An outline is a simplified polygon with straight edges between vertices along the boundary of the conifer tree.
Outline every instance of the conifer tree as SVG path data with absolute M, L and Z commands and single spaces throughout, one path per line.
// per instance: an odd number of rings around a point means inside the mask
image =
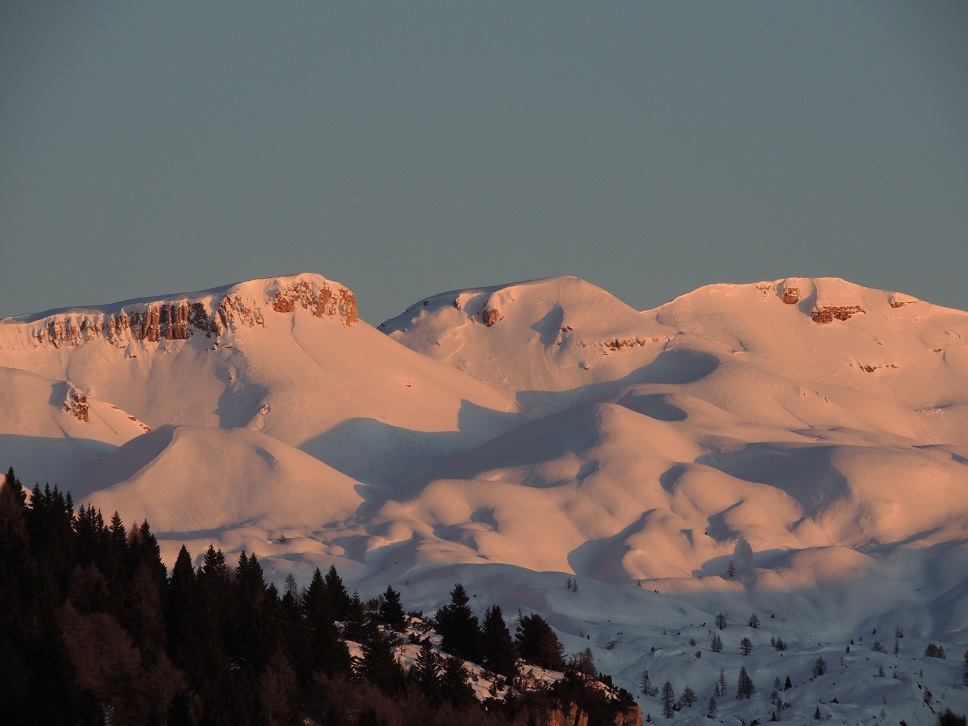
M 368 680 L 375 685 L 382 691 L 390 695 L 401 693 L 404 686 L 404 678 L 402 669 L 393 656 L 393 641 L 385 634 L 373 627 L 362 644 L 362 657 L 358 664 L 357 671 L 359 676 Z
M 564 650 L 560 641 L 546 621 L 534 612 L 529 615 L 522 617 L 516 629 L 515 640 L 520 655 L 526 661 L 551 670 L 563 670 L 565 666 L 563 655 Z
M 696 694 L 687 684 L 684 688 L 679 700 L 680 705 L 686 708 L 691 708 L 696 700 Z
M 477 701 L 469 681 L 469 673 L 461 659 L 454 657 L 445 658 L 441 676 L 441 686 L 445 697 L 457 711 L 464 712 Z
M 312 621 L 330 614 L 335 620 L 335 613 L 331 612 L 327 614 L 327 607 L 326 596 L 322 574 L 318 566 L 314 571 L 309 585 L 303 594 L 302 599 L 302 604 L 306 612 L 308 618 Z
M 405 627 L 405 614 L 401 604 L 400 593 L 394 590 L 389 584 L 383 594 L 383 598 L 379 610 L 380 619 L 387 628 L 396 632 L 402 632 Z
M 749 699 L 755 691 L 754 685 L 751 679 L 747 673 L 745 667 L 741 667 L 740 673 L 738 677 L 736 697 L 738 699 Z
M 670 719 L 673 717 L 675 709 L 675 695 L 674 690 L 670 682 L 667 681 L 662 688 L 662 713 L 665 718 Z
M 653 684 L 648 670 L 647 669 L 643 671 L 640 680 L 640 690 L 642 694 L 648 697 L 655 697 L 658 693 L 658 687 Z
M 365 638 L 368 631 L 368 620 L 365 607 L 357 591 L 354 591 L 348 605 L 346 613 L 343 619 L 344 633 L 346 639 L 355 642 L 362 643 Z
M 469 597 L 461 584 L 457 583 L 451 592 L 451 602 L 439 609 L 434 618 L 439 633 L 442 639 L 441 647 L 446 652 L 477 663 L 480 658 L 478 621 L 469 606 Z
M 324 579 L 324 589 L 325 596 L 333 610 L 333 617 L 339 621 L 346 620 L 351 606 L 350 599 L 342 580 L 337 571 L 334 565 L 331 565 Z
M 441 659 L 433 649 L 429 639 L 424 639 L 421 644 L 421 649 L 409 673 L 410 680 L 419 692 L 421 692 L 431 705 L 437 706 L 442 699 L 441 676 Z
M 517 673 L 516 654 L 516 648 L 499 606 L 495 605 L 485 611 L 480 641 L 483 665 L 490 671 L 508 678 L 513 678 Z

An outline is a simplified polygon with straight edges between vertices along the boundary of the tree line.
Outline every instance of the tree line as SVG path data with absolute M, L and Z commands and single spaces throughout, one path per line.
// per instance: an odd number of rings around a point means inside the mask
M 82 506 L 75 512 L 72 498 L 55 487 L 34 487 L 30 497 L 11 468 L 0 483 L 0 711 L 13 723 L 140 724 L 296 724 L 307 718 L 326 726 L 345 724 L 543 723 L 551 712 L 573 705 L 589 716 L 589 724 L 614 723 L 617 712 L 635 708 L 631 694 L 620 690 L 609 695 L 595 681 L 611 682 L 596 672 L 590 650 L 567 658 L 553 629 L 536 613 L 519 616 L 513 636 L 498 605 L 489 606 L 480 623 L 461 584 L 454 585 L 449 603 L 425 620 L 405 613 L 399 592 L 388 586 L 379 598 L 364 602 L 358 593 L 348 593 L 336 568 L 315 571 L 309 585 L 301 589 L 290 574 L 280 590 L 266 579 L 257 556 L 243 551 L 233 567 L 221 551 L 210 545 L 198 569 L 183 545 L 169 574 L 147 521 L 128 530 L 116 512 L 106 523 L 99 510 Z M 531 690 L 521 688 L 520 662 L 565 673 L 553 686 Z M 478 664 L 493 675 L 492 697 L 480 701 L 470 683 L 466 662 Z M 394 657 L 394 648 L 405 639 L 421 647 L 414 665 L 406 671 Z M 440 635 L 442 655 L 429 643 L 430 628 Z M 359 655 L 351 657 L 348 642 L 359 644 Z

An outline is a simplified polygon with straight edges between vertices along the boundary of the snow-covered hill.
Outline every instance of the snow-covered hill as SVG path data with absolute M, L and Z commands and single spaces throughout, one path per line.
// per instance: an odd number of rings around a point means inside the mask
M 751 634 L 755 652 L 743 660 L 758 686 L 780 657 L 810 694 L 808 718 L 822 696 L 808 675 L 819 653 L 845 671 L 833 718 L 879 718 L 876 698 L 890 699 L 892 720 L 907 696 L 930 686 L 935 701 L 902 711 L 908 723 L 929 723 L 941 699 L 968 712 L 968 696 L 952 663 L 909 661 L 932 640 L 959 660 L 968 637 L 968 313 L 830 278 L 709 286 L 642 313 L 576 277 L 435 294 L 375 329 L 358 319 L 352 291 L 317 275 L 305 274 L 95 308 L 62 310 L 0 321 L 0 460 L 26 480 L 59 484 L 107 512 L 118 509 L 127 522 L 148 517 L 170 562 L 183 541 L 198 555 L 213 541 L 228 551 L 253 550 L 278 579 L 334 563 L 348 579 L 373 596 L 392 582 L 429 612 L 457 579 L 486 604 L 542 611 L 571 650 L 592 646 L 602 668 L 631 691 L 645 666 L 658 683 L 694 678 L 698 693 L 737 657 L 704 653 L 718 611 L 735 623 L 757 610 L 770 624 Z M 857 641 L 903 628 L 902 657 L 869 651 Z M 907 685 L 891 690 L 853 678 L 877 662 Z M 731 702 L 732 712 L 770 717 L 770 710 Z M 791 645 L 785 653 L 762 645 L 769 632 Z M 583 583 L 578 593 L 563 588 L 566 577 Z M 860 712 L 843 704 L 856 695 Z

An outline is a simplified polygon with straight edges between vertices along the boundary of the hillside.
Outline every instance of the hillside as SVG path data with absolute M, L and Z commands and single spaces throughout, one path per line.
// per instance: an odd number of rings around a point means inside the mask
M 414 608 L 432 611 L 455 580 L 507 612 L 538 609 L 559 632 L 569 652 L 592 646 L 599 667 L 631 691 L 646 666 L 655 682 L 692 680 L 703 701 L 720 668 L 749 664 L 754 682 L 772 681 L 780 657 L 803 689 L 797 707 L 808 719 L 824 692 L 810 684 L 810 667 L 820 653 L 844 672 L 830 716 L 848 723 L 876 717 L 887 698 L 891 720 L 930 724 L 941 701 L 965 713 L 968 697 L 956 667 L 968 638 L 968 314 L 831 277 L 704 287 L 642 313 L 581 279 L 557 278 L 445 293 L 426 298 L 375 329 L 357 318 L 353 292 L 316 274 L 247 282 L 210 291 L 0 320 L 0 458 L 26 479 L 56 482 L 105 511 L 119 510 L 126 522 L 149 518 L 169 563 L 183 541 L 199 554 L 213 541 L 228 552 L 254 551 L 275 579 L 335 564 L 353 584 L 370 594 L 405 583 Z M 765 620 L 748 659 L 707 652 L 716 613 L 742 623 L 754 610 Z M 904 688 L 888 690 L 849 675 L 876 662 L 899 671 Z M 859 645 L 876 631 L 887 644 L 896 627 L 904 629 L 903 659 Z M 918 658 L 928 642 L 942 643 L 956 662 Z M 730 710 L 764 719 L 764 705 L 730 703 Z M 914 691 L 926 678 L 935 697 L 929 708 Z M 790 644 L 786 653 L 769 648 L 770 635 Z M 563 588 L 566 577 L 582 583 L 578 593 Z

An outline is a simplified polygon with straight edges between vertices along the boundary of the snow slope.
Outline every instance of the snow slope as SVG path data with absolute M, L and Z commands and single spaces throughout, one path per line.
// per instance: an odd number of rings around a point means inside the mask
M 570 651 L 592 646 L 600 667 L 631 691 L 645 666 L 657 682 L 691 683 L 704 705 L 720 667 L 729 668 L 732 691 L 739 665 L 748 665 L 760 689 L 757 704 L 719 698 L 726 713 L 769 719 L 765 678 L 781 663 L 797 683 L 797 701 L 788 711 L 809 720 L 821 698 L 831 718 L 853 723 L 888 712 L 893 720 L 930 724 L 942 701 L 968 712 L 968 696 L 955 666 L 968 641 L 968 314 L 832 278 L 795 278 L 745 285 L 712 285 L 642 313 L 578 278 L 557 278 L 445 293 L 422 300 L 376 329 L 357 319 L 351 291 L 315 274 L 247 282 L 210 291 L 0 320 L 0 460 L 27 480 L 55 481 L 106 512 L 118 509 L 128 522 L 148 517 L 169 562 L 183 541 L 198 556 L 212 541 L 230 552 L 254 551 L 277 580 L 334 562 L 350 583 L 373 596 L 393 582 L 416 607 L 432 611 L 458 579 L 476 594 L 478 610 L 498 601 L 506 613 L 536 609 L 558 629 Z M 708 646 L 717 612 L 739 624 L 755 609 L 791 647 L 785 652 L 770 649 L 766 626 L 752 633 L 753 655 L 712 654 Z M 906 631 L 898 657 L 863 647 L 875 629 L 892 646 L 895 626 Z M 839 674 L 837 688 L 810 681 L 811 666 L 821 652 Z M 920 657 L 928 641 L 944 643 L 951 661 Z M 876 662 L 888 670 L 887 681 L 868 681 Z M 582 582 L 579 593 L 563 589 L 569 576 Z

